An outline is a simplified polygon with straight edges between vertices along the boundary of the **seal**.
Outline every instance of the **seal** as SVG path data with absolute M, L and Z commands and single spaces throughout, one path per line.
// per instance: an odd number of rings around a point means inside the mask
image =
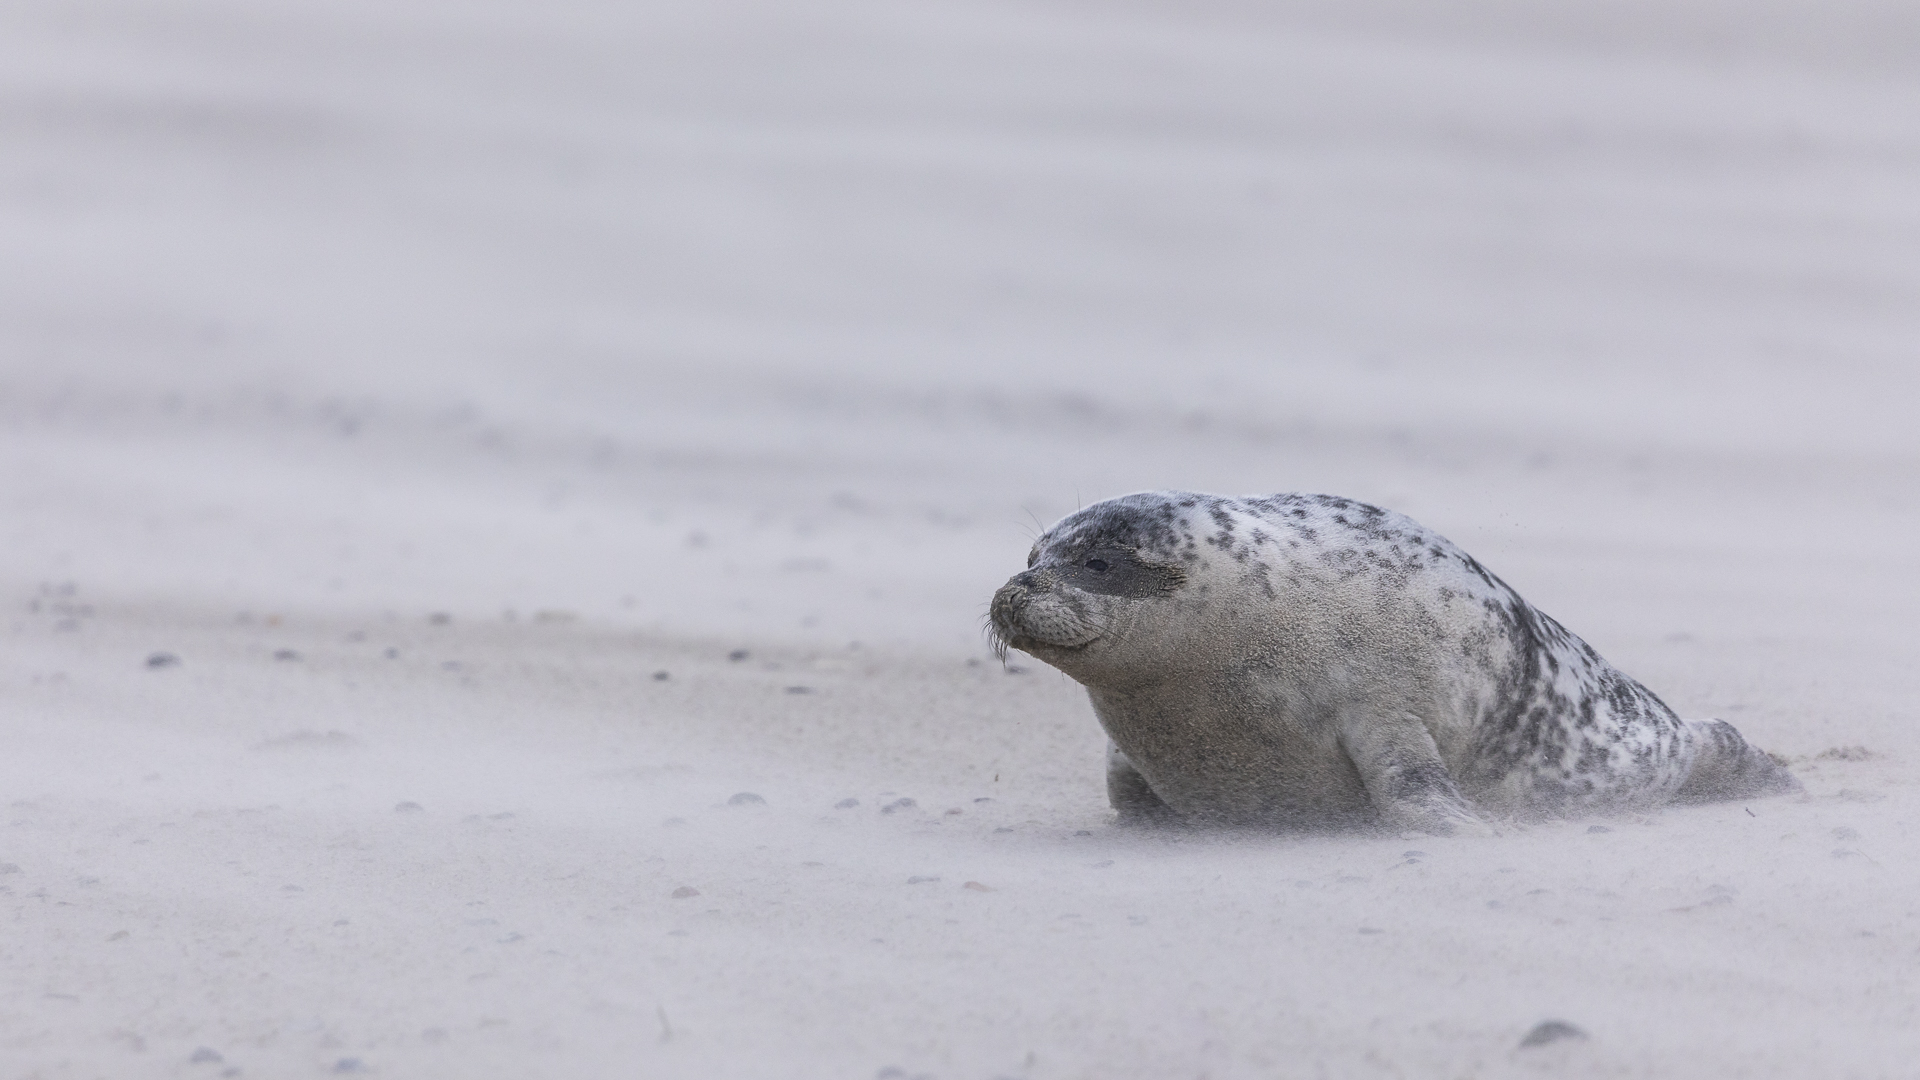
M 1147 492 L 1098 502 L 1059 521 L 1035 542 L 1025 569 L 996 592 L 988 619 L 997 650 L 1023 650 L 1083 684 L 1109 740 L 1107 790 L 1123 821 L 1160 819 L 1247 826 L 1314 827 L 1363 823 L 1433 834 L 1490 834 L 1493 821 L 1569 817 L 1798 791 L 1795 777 L 1721 720 L 1685 720 L 1451 542 L 1403 515 L 1341 497 L 1305 494 L 1234 498 L 1183 492 Z

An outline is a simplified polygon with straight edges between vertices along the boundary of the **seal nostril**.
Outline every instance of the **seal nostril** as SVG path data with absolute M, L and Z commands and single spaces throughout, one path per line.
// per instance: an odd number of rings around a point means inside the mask
M 1012 583 L 1025 588 L 1033 588 L 1038 582 L 1037 576 L 1032 570 L 1022 572 L 1012 577 Z

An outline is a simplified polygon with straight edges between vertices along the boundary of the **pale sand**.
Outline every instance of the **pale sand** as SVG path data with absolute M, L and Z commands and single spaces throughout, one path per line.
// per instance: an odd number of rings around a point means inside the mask
M 134 4 L 61 0 L 0 11 L 0 630 L 0 913 L 0 1076 L 888 1077 L 1905 1076 L 1920 1050 L 1916 615 L 1920 615 L 1920 366 L 1920 17 L 1901 5 L 1583 5 L 1289 10 L 1032 5 Z M 1444 532 L 1688 716 L 1718 715 L 1796 764 L 1806 796 L 1520 828 L 1491 840 L 1128 834 L 1109 822 L 1096 723 L 1076 686 L 1030 660 L 990 661 L 979 620 L 1039 526 L 1087 500 L 1164 485 L 1226 492 L 1331 491 L 1396 507 Z M 1521 1050 L 1534 1025 L 1557 1018 L 1591 1037 Z

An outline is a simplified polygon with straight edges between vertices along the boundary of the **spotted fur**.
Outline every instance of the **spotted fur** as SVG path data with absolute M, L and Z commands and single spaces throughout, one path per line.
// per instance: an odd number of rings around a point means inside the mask
M 1037 540 L 1025 570 L 998 592 L 990 621 L 998 641 L 1054 665 L 1084 684 L 1111 741 L 1109 790 L 1122 812 L 1241 823 L 1308 823 L 1366 818 L 1436 833 L 1487 831 L 1487 816 L 1564 816 L 1798 790 L 1794 778 L 1722 721 L 1682 721 L 1649 689 L 1610 666 L 1589 645 L 1530 604 L 1460 548 L 1404 515 L 1336 496 L 1293 494 L 1239 498 L 1154 491 L 1101 502 L 1063 519 Z

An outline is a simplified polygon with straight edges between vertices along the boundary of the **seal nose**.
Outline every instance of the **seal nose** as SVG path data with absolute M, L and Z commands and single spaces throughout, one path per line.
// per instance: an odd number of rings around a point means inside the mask
M 1035 571 L 1029 570 L 1015 575 L 1009 583 L 1025 588 L 1031 589 L 1038 585 L 1039 579 Z

